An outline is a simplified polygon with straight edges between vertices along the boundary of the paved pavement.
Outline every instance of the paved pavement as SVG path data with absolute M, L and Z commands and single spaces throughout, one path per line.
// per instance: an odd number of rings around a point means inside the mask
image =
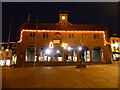
M 87 68 L 77 68 L 74 66 L 62 66 L 44 67 L 30 67 L 14 68 L 6 67 L 2 68 L 2 75 L 3 83 L 2 81 L 3 88 L 118 88 L 118 63 L 112 63 L 114 64 L 100 65 L 87 65 Z

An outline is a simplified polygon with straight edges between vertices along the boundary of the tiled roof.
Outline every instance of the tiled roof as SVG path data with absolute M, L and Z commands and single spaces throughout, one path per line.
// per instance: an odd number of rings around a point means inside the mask
M 47 30 L 105 30 L 108 28 L 104 25 L 98 24 L 94 25 L 96 24 L 78 24 L 64 23 L 50 24 L 42 23 L 36 24 L 38 23 L 24 23 L 21 27 L 21 29 L 32 29 Z

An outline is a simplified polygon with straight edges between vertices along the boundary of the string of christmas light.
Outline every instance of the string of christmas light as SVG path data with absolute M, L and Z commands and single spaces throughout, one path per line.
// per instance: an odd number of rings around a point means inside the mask
M 107 42 L 106 39 L 105 35 L 105 31 L 96 31 L 98 30 L 90 31 L 92 30 L 87 31 L 83 31 L 75 30 L 77 31 L 73 30 L 75 31 L 69 30 L 37 30 L 27 29 L 23 29 L 22 31 L 21 29 L 20 41 L 19 39 L 18 43 L 22 42 L 23 34 L 23 32 L 35 32 L 33 33 L 40 32 L 38 33 L 45 32 L 69 32 L 70 34 L 70 32 L 83 33 L 102 33 L 103 34 L 104 44 L 104 45 L 109 44 L 111 44 Z
M 14 44 L 16 42 L 8 42 L 10 43 L 6 42 L 1 42 L 0 44 Z

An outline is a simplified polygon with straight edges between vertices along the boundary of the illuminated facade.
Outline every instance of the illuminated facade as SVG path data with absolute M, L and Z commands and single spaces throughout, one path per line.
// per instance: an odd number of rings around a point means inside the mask
M 113 60 L 120 60 L 120 38 L 118 37 L 110 37 L 111 47 L 111 48 L 113 55 Z
M 111 55 L 109 46 L 108 29 L 103 25 L 97 25 L 77 24 L 73 24 L 68 21 L 68 14 L 65 12 L 60 12 L 59 17 L 59 22 L 55 24 L 47 24 L 39 23 L 41 24 L 35 23 L 24 23 L 21 27 L 21 31 L 20 40 L 18 41 L 19 45 L 17 55 L 18 57 L 17 62 L 17 66 L 31 66 L 50 65 L 75 65 L 81 61 L 86 64 L 89 63 L 89 64 L 94 63 L 111 63 Z
M 5 45 L 2 45 L 1 49 L 0 50 L 0 66 L 10 66 L 10 64 L 14 62 L 15 63 L 16 63 L 17 57 L 15 51 L 14 47 L 15 48 L 17 48 L 13 45 L 12 44 L 12 48 L 5 48 Z M 7 44 L 5 42 L 6 46 Z

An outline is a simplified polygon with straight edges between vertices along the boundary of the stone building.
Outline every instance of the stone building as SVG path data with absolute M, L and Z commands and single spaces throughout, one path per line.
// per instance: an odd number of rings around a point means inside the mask
M 59 14 L 59 22 L 54 24 L 50 23 L 49 24 L 43 23 L 25 23 L 21 26 L 20 30 L 21 30 L 20 40 L 18 41 L 19 45 L 18 44 L 17 60 L 17 64 L 15 64 L 19 67 L 26 66 L 32 66 L 51 65 L 75 65 L 79 63 L 81 60 L 83 63 L 90 64 L 96 64 L 107 63 L 111 63 L 111 54 L 108 35 L 108 28 L 104 25 L 100 25 L 80 24 L 73 24 L 68 21 L 68 13 L 61 11 Z
M 110 37 L 111 49 L 114 62 L 115 61 L 118 60 L 116 61 L 120 60 L 120 37 L 115 36 L 111 36 L 113 37 Z

